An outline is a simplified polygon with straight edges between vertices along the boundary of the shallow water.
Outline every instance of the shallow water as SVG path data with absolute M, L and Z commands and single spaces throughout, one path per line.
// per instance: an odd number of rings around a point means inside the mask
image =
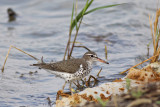
M 94 4 L 90 7 L 93 8 L 99 6 L 110 4 L 121 3 L 127 3 L 127 4 L 102 10 L 97 11 L 84 17 L 83 23 L 87 23 L 81 26 L 77 41 L 81 43 L 97 53 L 100 58 L 105 59 L 105 45 L 107 45 L 108 51 L 108 61 L 111 63 L 108 65 L 97 63 L 94 67 L 91 74 L 96 75 L 102 66 L 103 70 L 100 75 L 105 77 L 100 83 L 106 82 L 118 78 L 125 76 L 118 74 L 137 63 L 136 58 L 147 54 L 147 45 L 151 40 L 151 34 L 149 24 L 149 19 L 148 14 L 154 15 L 157 7 L 157 2 L 152 0 L 133 0 L 109 0 L 105 1 L 103 0 L 99 0 L 94 2 Z M 0 57 L 0 66 L 2 66 L 6 55 L 10 45 L 15 46 L 29 53 L 38 58 L 42 58 L 40 57 L 43 56 L 45 61 L 58 61 L 62 60 L 67 41 L 72 7 L 72 0 L 28 0 L 12 0 L 14 1 L 6 0 L 0 0 Z M 12 49 L 6 64 L 4 73 L 0 74 L 1 78 L 0 83 L 0 106 L 14 107 L 23 106 L 27 106 L 31 107 L 36 106 L 48 106 L 46 98 L 50 97 L 53 102 L 55 101 L 56 97 L 56 92 L 61 89 L 63 84 L 64 84 L 64 80 L 57 78 L 53 75 L 43 70 L 38 70 L 40 69 L 28 65 L 32 64 L 37 62 L 29 57 L 14 49 Z M 16 22 L 8 23 L 6 11 L 9 7 L 14 9 L 18 13 L 18 17 Z M 75 48 L 73 53 L 73 57 L 81 57 L 87 50 L 80 48 Z M 78 3 L 78 9 L 82 8 L 85 2 L 81 0 Z M 65 89 L 65 91 L 68 91 L 68 85 Z M 35 73 L 29 74 L 30 71 Z

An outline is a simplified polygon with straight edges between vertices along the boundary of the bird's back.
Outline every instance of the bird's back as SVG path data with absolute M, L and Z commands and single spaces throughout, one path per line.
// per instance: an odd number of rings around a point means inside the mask
M 88 66 L 86 62 L 83 58 L 78 58 L 80 59 L 73 59 L 62 61 L 61 61 L 54 63 L 45 63 L 33 64 L 33 66 L 37 66 L 43 69 L 55 71 L 67 73 L 69 73 L 73 74 L 79 70 L 81 64 L 84 70 L 87 69 Z

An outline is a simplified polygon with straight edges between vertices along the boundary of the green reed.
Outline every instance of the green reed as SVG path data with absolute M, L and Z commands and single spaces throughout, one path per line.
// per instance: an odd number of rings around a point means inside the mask
M 74 48 L 75 47 L 75 43 L 77 38 L 80 27 L 84 16 L 90 13 L 94 13 L 92 12 L 102 9 L 111 7 L 121 5 L 121 4 L 108 5 L 104 6 L 97 7 L 90 10 L 87 9 L 92 5 L 92 4 L 94 0 L 87 0 L 82 10 L 77 14 L 77 7 L 75 10 L 75 8 L 77 5 L 77 0 L 75 5 L 75 3 L 73 3 L 72 12 L 70 26 L 69 32 L 69 36 L 67 44 L 65 51 L 64 57 L 63 60 L 65 60 L 67 52 L 68 52 L 67 59 L 70 59 L 71 56 Z M 76 33 L 74 36 L 73 42 L 71 46 L 71 47 L 70 49 L 71 38 L 72 32 L 74 29 L 75 27 Z

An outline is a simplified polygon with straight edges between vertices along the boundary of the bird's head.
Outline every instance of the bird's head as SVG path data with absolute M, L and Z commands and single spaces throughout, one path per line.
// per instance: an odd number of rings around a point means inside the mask
M 86 61 L 93 62 L 94 62 L 98 61 L 106 64 L 110 64 L 108 62 L 103 60 L 98 57 L 96 53 L 92 51 L 90 51 L 86 52 L 83 56 L 83 57 Z

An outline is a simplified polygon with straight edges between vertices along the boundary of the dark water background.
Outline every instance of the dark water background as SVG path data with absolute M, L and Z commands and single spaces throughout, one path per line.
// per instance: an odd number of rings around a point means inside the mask
M 155 0 L 96 0 L 93 4 L 90 9 L 92 8 L 109 4 L 122 3 L 128 3 L 128 4 L 107 9 L 100 10 L 86 16 L 84 18 L 83 22 L 86 23 L 81 26 L 77 40 L 79 42 L 86 46 L 97 53 L 100 58 L 105 59 L 105 45 L 107 45 L 108 51 L 108 61 L 111 63 L 108 65 L 97 63 L 94 67 L 91 74 L 95 76 L 102 66 L 103 70 L 100 75 L 106 76 L 100 83 L 104 83 L 112 79 L 123 77 L 123 75 L 119 75 L 119 72 L 123 71 L 137 63 L 136 59 L 147 54 L 147 45 L 151 40 L 151 34 L 149 24 L 149 19 L 148 14 L 155 16 L 155 12 L 157 7 L 158 2 Z M 43 56 L 45 61 L 58 61 L 62 60 L 67 41 L 73 0 L 0 0 L 0 66 L 2 66 L 6 55 L 10 45 L 15 46 L 29 53 L 38 58 L 42 58 L 40 57 Z M 1 78 L 0 83 L 0 107 L 10 107 L 27 106 L 31 107 L 40 106 L 47 106 L 47 102 L 46 98 L 50 97 L 53 102 L 55 101 L 56 97 L 56 92 L 61 89 L 63 84 L 64 84 L 64 80 L 57 78 L 53 75 L 43 70 L 40 70 L 35 67 L 29 66 L 31 64 L 36 63 L 36 61 L 29 57 L 14 49 L 12 49 L 7 62 L 3 76 L 0 74 Z M 16 22 L 8 23 L 7 15 L 6 11 L 9 7 L 14 9 L 18 14 L 18 18 Z M 80 48 L 75 48 L 73 55 L 75 57 L 81 57 L 87 50 Z M 78 0 L 78 7 L 80 11 L 84 5 L 86 0 Z M 38 71 L 37 73 L 29 74 L 30 70 L 32 72 Z M 68 85 L 65 89 L 65 91 L 68 91 Z

